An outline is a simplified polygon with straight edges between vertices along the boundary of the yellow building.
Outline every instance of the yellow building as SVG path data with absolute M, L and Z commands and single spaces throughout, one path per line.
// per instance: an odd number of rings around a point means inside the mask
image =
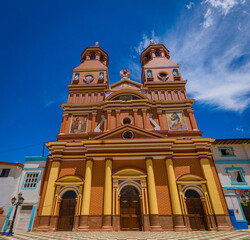
M 108 54 L 97 45 L 85 49 L 81 56 L 81 64 L 73 70 L 72 80 L 69 89 L 69 95 L 67 103 L 62 104 L 63 111 L 63 118 L 60 133 L 57 137 L 57 141 L 48 142 L 47 146 L 51 152 L 47 163 L 46 174 L 43 186 L 39 211 L 34 226 L 34 231 L 57 231 L 62 230 L 85 231 L 93 230 L 114 231 L 126 230 L 147 231 L 162 231 L 173 230 L 177 231 L 200 230 L 232 230 L 231 223 L 223 194 L 214 165 L 210 148 L 214 140 L 210 138 L 204 138 L 196 123 L 192 107 L 194 100 L 188 98 L 185 88 L 186 83 L 181 76 L 179 65 L 171 62 L 168 49 L 163 44 L 156 44 L 152 43 L 141 53 L 141 83 L 135 82 L 130 79 L 130 70 L 124 69 L 120 72 L 121 80 L 113 84 L 109 85 L 108 64 Z

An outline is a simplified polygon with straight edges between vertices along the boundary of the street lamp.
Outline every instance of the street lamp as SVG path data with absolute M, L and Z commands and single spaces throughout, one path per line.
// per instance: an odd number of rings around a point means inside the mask
M 22 193 L 19 193 L 18 196 L 18 200 L 16 203 L 16 199 L 14 196 L 11 200 L 11 204 L 14 206 L 16 206 L 12 221 L 9 232 L 7 236 L 12 236 L 13 229 L 15 220 L 18 207 L 20 205 L 24 202 L 24 198 L 22 197 Z

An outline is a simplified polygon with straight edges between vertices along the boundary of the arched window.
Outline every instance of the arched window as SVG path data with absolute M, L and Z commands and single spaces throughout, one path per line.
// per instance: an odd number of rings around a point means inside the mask
M 125 117 L 122 119 L 122 123 L 123 125 L 128 124 L 132 124 L 132 119 L 129 117 Z
M 120 194 L 122 196 L 124 195 L 129 196 L 140 195 L 140 194 L 137 188 L 132 185 L 127 185 L 125 186 L 121 189 Z
M 150 54 L 147 54 L 146 58 L 148 59 L 146 60 L 150 60 L 151 58 Z
M 66 192 L 65 192 L 62 197 L 62 199 L 75 199 L 77 196 L 75 192 L 76 191 L 70 190 Z
M 177 69 L 173 69 L 173 75 L 175 76 L 179 76 L 179 73 Z
M 196 191 L 192 189 L 188 189 L 185 193 L 185 197 L 188 198 L 200 198 L 200 196 L 197 191 Z
M 100 61 L 103 62 L 104 59 L 102 54 L 100 57 Z
M 95 54 L 93 53 L 91 53 L 90 59 L 93 59 L 91 60 L 95 59 Z
M 161 56 L 159 51 L 156 51 L 155 54 L 156 58 L 157 57 Z

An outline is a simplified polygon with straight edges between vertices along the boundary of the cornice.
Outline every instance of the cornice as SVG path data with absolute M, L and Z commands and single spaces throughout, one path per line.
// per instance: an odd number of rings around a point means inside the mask
M 91 111 L 94 107 L 98 108 L 111 107 L 124 107 L 132 109 L 135 108 L 142 108 L 153 107 L 151 108 L 159 107 L 166 110 L 170 107 L 170 109 L 174 107 L 175 108 L 181 109 L 186 108 L 190 108 L 193 104 L 195 100 L 193 99 L 189 99 L 173 101 L 157 101 L 145 99 L 139 99 L 141 100 L 121 101 L 118 100 L 114 101 L 105 101 L 96 103 L 86 104 L 75 104 L 65 103 L 61 104 L 61 106 L 64 111 L 73 109 L 75 110 L 77 109 L 83 111 L 88 109 L 88 107 Z
M 165 68 L 163 69 L 170 68 L 179 68 L 179 65 L 177 64 L 170 66 L 143 66 L 143 69 L 162 69 Z M 163 58 L 165 58 L 164 56 Z
M 108 84 L 107 83 L 105 84 L 92 84 L 86 85 L 88 84 L 76 85 L 67 85 L 69 90 L 69 93 L 87 92 L 89 92 L 90 90 L 97 91 L 103 91 L 108 88 Z

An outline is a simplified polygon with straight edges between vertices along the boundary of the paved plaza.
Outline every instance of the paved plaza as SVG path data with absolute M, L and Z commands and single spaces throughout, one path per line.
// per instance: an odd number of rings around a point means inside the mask
M 22 234 L 18 234 L 12 237 L 6 237 L 0 236 L 0 239 L 7 239 L 32 240 L 36 239 L 43 240 L 51 239 L 62 240 L 75 240 L 79 239 L 82 240 L 168 240 L 172 239 L 177 240 L 186 240 L 190 239 L 194 240 L 203 239 L 201 240 L 230 239 L 237 240 L 239 239 L 250 240 L 250 231 L 243 231 L 221 232 L 214 232 L 198 231 L 196 232 L 181 232 L 183 233 L 177 232 L 83 232 L 49 232 L 43 233 L 31 232 Z

